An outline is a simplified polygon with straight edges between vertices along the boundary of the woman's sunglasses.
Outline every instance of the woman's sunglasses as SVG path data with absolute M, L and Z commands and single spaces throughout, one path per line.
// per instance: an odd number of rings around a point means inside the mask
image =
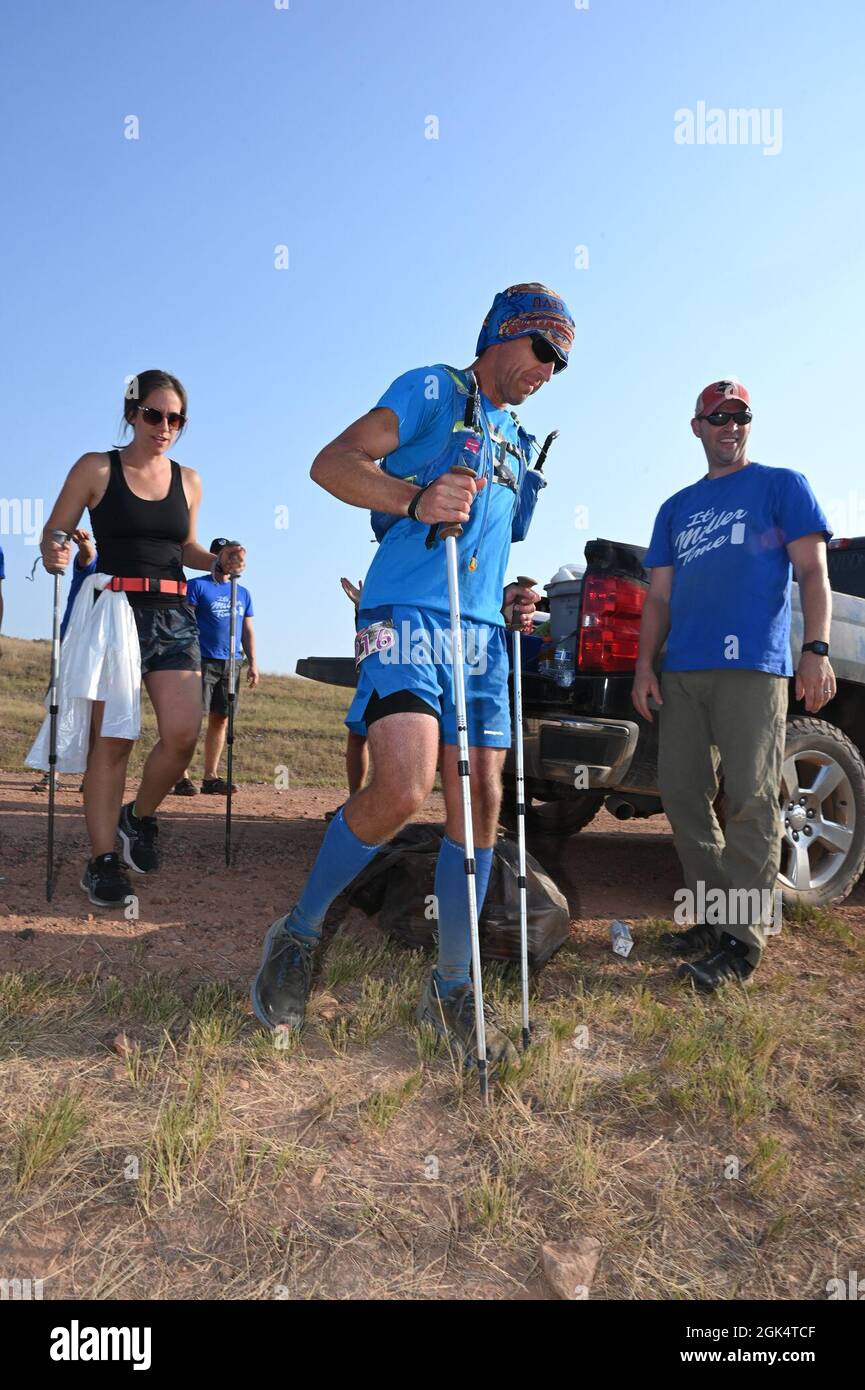
M 699 420 L 704 420 L 714 427 L 719 427 L 731 421 L 735 421 L 738 425 L 743 426 L 750 423 L 753 417 L 749 408 L 743 408 L 736 411 L 729 412 L 725 411 L 715 411 L 705 415 L 697 416 Z
M 537 360 L 545 364 L 554 363 L 554 374 L 564 369 L 566 364 L 545 337 L 539 334 L 531 334 L 530 339 L 533 352 Z
M 140 411 L 145 422 L 151 425 L 161 425 L 164 419 L 170 429 L 175 430 L 182 428 L 187 422 L 187 418 L 184 414 L 175 412 L 164 413 L 151 407 L 138 405 L 134 408 Z

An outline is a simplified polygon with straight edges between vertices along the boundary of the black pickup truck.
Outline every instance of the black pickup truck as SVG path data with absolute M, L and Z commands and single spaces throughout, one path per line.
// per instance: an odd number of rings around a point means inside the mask
M 641 547 L 597 538 L 585 546 L 585 570 L 572 572 L 567 605 L 555 602 L 555 583 L 545 586 L 551 595 L 549 646 L 569 654 L 565 686 L 554 662 L 527 665 L 523 673 L 524 734 L 527 829 L 534 834 L 570 835 L 586 827 L 603 804 L 619 820 L 664 813 L 657 789 L 657 720 L 650 724 L 637 714 L 631 699 L 641 613 L 648 584 Z M 837 696 L 814 718 L 796 701 L 792 679 L 779 815 L 784 829 L 780 884 L 786 900 L 821 906 L 843 900 L 859 880 L 865 859 L 865 537 L 830 543 L 829 572 L 833 593 L 831 659 L 837 679 Z M 297 674 L 346 687 L 355 684 L 352 658 L 308 658 L 297 663 Z M 502 820 L 507 825 L 515 825 L 513 753 L 505 763 Z M 797 585 L 793 585 L 791 646 L 795 666 L 803 638 Z M 717 810 L 723 819 L 723 789 Z

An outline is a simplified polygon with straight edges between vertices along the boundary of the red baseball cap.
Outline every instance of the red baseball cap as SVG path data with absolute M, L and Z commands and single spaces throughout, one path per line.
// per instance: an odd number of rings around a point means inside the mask
M 729 400 L 737 399 L 750 407 L 750 397 L 746 388 L 739 382 L 731 378 L 715 381 L 703 389 L 697 400 L 694 412 L 694 418 L 712 413 Z

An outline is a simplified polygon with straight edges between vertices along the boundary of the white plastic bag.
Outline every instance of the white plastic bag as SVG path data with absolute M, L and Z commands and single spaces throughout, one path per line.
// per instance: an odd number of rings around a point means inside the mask
M 92 701 L 105 701 L 101 732 L 103 736 L 136 740 L 140 735 L 140 700 L 141 666 L 137 628 L 126 594 L 105 589 L 111 577 L 102 573 L 86 576 L 75 600 L 61 650 L 57 729 L 57 773 L 83 773 L 87 761 Z M 50 713 L 45 718 L 24 765 L 44 770 L 49 769 Z M 95 603 L 94 591 L 103 591 Z

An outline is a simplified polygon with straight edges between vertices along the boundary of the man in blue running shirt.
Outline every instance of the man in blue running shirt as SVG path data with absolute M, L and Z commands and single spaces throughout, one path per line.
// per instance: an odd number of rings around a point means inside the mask
M 432 1024 L 468 1062 L 476 1061 L 474 1001 L 450 645 L 449 602 L 444 544 L 427 542 L 432 525 L 457 522 L 464 528 L 457 542 L 461 612 L 465 635 L 465 674 L 478 911 L 480 915 L 491 868 L 501 795 L 501 771 L 511 735 L 504 612 L 514 608 L 523 630 L 529 632 L 537 594 L 529 587 L 503 584 L 512 539 L 523 539 L 533 507 L 524 505 L 529 493 L 543 485 L 542 475 L 529 470 L 533 442 L 506 407 L 524 402 L 567 365 L 575 321 L 561 297 L 540 283 L 515 285 L 497 295 L 481 329 L 473 364 L 463 371 L 439 364 L 410 371 L 394 381 L 376 405 L 321 451 L 310 470 L 314 481 L 345 503 L 370 510 L 379 545 L 363 585 L 356 639 L 357 693 L 345 721 L 350 728 L 362 721 L 368 732 L 373 776 L 335 815 L 296 907 L 271 925 L 251 997 L 256 1014 L 267 1027 L 301 1027 L 322 922 L 331 903 L 424 803 L 433 785 L 441 739 L 441 777 L 446 806 L 446 830 L 436 868 L 438 961 L 424 987 L 417 1017 Z M 485 1027 L 490 1065 L 516 1059 L 514 1045 L 491 1017 Z M 452 473 L 453 464 L 471 459 L 475 476 Z

